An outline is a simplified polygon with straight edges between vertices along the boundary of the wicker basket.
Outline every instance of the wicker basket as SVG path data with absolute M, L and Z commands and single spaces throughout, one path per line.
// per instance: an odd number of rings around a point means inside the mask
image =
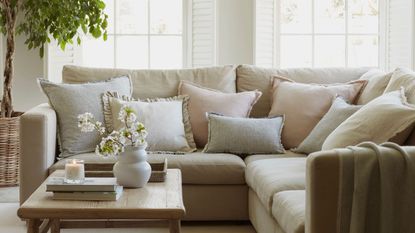
M 13 186 L 18 185 L 19 181 L 19 152 L 20 146 L 19 133 L 20 115 L 23 113 L 14 113 L 12 118 L 0 118 L 0 186 Z

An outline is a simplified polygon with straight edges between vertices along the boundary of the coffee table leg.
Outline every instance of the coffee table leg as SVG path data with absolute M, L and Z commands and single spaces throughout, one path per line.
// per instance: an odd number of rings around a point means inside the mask
M 170 233 L 180 233 L 181 231 L 181 223 L 179 219 L 173 219 L 169 220 L 169 223 Z
M 27 233 L 39 233 L 40 221 L 39 219 L 31 219 L 27 220 Z
M 60 233 L 60 220 L 58 219 L 53 219 L 49 220 L 51 221 L 51 233 Z

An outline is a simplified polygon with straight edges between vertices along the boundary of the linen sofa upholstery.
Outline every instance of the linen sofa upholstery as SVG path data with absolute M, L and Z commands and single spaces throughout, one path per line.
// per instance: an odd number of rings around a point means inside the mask
M 261 202 L 269 213 L 272 214 L 273 196 L 279 192 L 290 190 L 305 190 L 305 180 L 306 158 L 279 158 L 277 159 L 268 159 L 255 161 L 248 164 L 245 173 L 245 178 L 248 185 L 258 196 Z
M 178 86 L 181 80 L 186 80 L 200 85 L 206 87 L 218 90 L 227 93 L 236 93 L 236 65 L 231 65 L 203 68 L 172 70 L 141 70 L 119 69 L 91 68 L 67 65 L 63 67 L 62 78 L 64 83 L 82 83 L 106 80 L 112 77 L 126 75 L 130 77 L 133 85 L 133 92 L 132 96 L 137 99 L 154 98 L 163 98 L 175 96 L 178 94 Z
M 261 155 L 252 155 L 242 159 L 236 155 L 226 154 L 203 154 L 199 152 L 183 155 L 149 154 L 150 161 L 160 161 L 167 157 L 169 166 L 182 169 L 183 177 L 183 198 L 187 211 L 186 220 L 250 220 L 258 233 L 283 233 L 293 232 L 328 233 L 335 232 L 337 200 L 338 158 L 335 151 L 324 151 L 315 153 L 309 156 L 289 151 L 285 154 Z M 186 80 L 228 93 L 257 90 L 261 91 L 263 95 L 253 109 L 251 117 L 266 117 L 271 107 L 271 79 L 273 75 L 280 75 L 301 83 L 321 83 L 325 84 L 346 82 L 359 79 L 369 68 L 290 69 L 284 70 L 263 68 L 247 65 L 231 66 L 177 70 L 139 70 L 105 69 L 65 66 L 63 72 L 63 81 L 69 83 L 91 82 L 128 74 L 132 79 L 134 88 L 133 97 L 138 98 L 170 97 L 176 95 L 180 80 Z M 64 161 L 56 161 L 56 114 L 46 103 L 28 111 L 21 117 L 21 171 L 20 200 L 22 204 L 53 169 L 63 168 Z M 87 161 L 104 160 L 89 153 L 75 156 Z
M 52 166 L 56 160 L 56 152 L 57 140 L 56 135 L 57 131 L 57 119 L 55 111 L 47 104 L 41 104 L 31 109 L 21 116 L 20 121 L 20 139 L 21 143 L 20 152 L 20 185 L 19 200 L 26 200 L 30 195 L 48 176 L 48 168 Z
M 251 189 L 249 189 L 248 196 L 249 219 L 254 227 L 258 233 L 285 233 L 285 232 L 281 227 L 276 220 L 263 205 L 259 199 L 256 193 Z
M 201 185 L 203 184 L 226 185 L 245 185 L 245 180 L 244 175 L 246 166 L 243 160 L 238 155 L 220 153 L 216 154 L 207 154 L 199 152 L 175 155 L 169 154 L 148 154 L 148 161 L 151 163 L 162 162 L 167 157 L 169 168 L 176 168 L 181 169 L 182 177 L 182 184 L 197 184 Z M 106 158 L 103 162 L 103 159 L 93 153 L 86 153 L 73 156 L 71 158 L 81 159 L 85 161 L 85 163 L 115 163 L 116 159 L 115 157 Z M 66 159 L 62 159 L 49 168 L 49 174 L 58 169 L 64 169 Z
M 305 229 L 305 190 L 292 190 L 290 191 L 285 191 L 277 193 L 273 196 L 272 215 L 276 220 L 283 230 L 287 233 L 304 233 Z
M 290 150 L 285 150 L 287 151 L 283 154 L 262 154 L 252 155 L 245 157 L 244 161 L 246 165 L 248 165 L 253 162 L 255 161 L 262 160 L 270 159 L 287 158 L 295 158 L 299 157 L 302 158 L 306 158 L 307 154 L 297 153 Z

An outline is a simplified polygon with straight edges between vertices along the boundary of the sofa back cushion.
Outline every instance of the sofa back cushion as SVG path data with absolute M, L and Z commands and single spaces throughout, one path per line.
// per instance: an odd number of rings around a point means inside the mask
M 252 117 L 267 117 L 271 107 L 271 98 L 272 78 L 275 76 L 280 76 L 288 78 L 296 82 L 303 83 L 329 84 L 338 83 L 344 83 L 350 81 L 359 79 L 363 74 L 367 72 L 370 68 L 303 68 L 283 69 L 263 68 L 250 65 L 242 65 L 237 68 L 237 78 L 236 80 L 237 92 L 257 90 L 261 91 L 263 94 L 256 104 L 253 108 L 251 114 Z
M 106 80 L 109 78 L 124 75 L 128 75 L 131 79 L 133 86 L 133 97 L 138 99 L 153 98 L 162 98 L 175 96 L 179 93 L 177 89 L 181 80 L 186 80 L 200 85 L 227 93 L 236 93 L 236 66 L 230 65 L 213 67 L 189 69 L 167 70 L 133 70 L 123 69 L 101 68 L 91 68 L 75 66 L 64 66 L 63 71 L 63 83 L 80 83 L 91 82 L 99 80 Z

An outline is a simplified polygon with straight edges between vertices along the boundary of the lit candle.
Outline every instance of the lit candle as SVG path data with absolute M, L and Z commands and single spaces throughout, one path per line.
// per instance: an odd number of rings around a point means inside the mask
M 81 160 L 71 159 L 73 160 L 68 160 L 68 161 L 65 165 L 65 181 L 68 183 L 80 183 L 84 180 L 85 176 L 84 167 L 83 161 Z

